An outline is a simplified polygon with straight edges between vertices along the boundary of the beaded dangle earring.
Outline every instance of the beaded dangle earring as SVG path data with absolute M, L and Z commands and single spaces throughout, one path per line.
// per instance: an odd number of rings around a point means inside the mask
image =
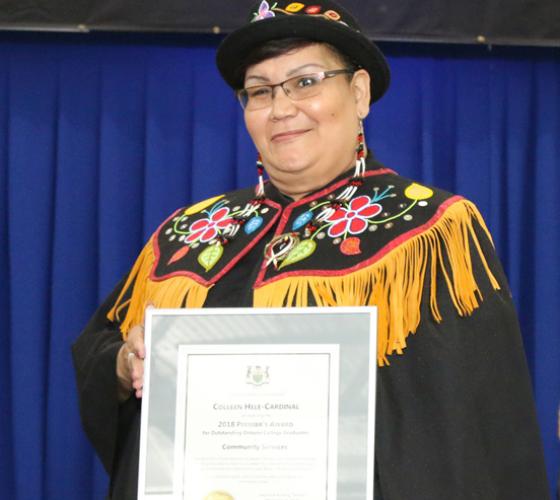
M 255 194 L 257 199 L 262 199 L 265 197 L 264 182 L 264 167 L 262 162 L 262 158 L 260 153 L 258 153 L 256 164 L 257 168 L 258 178 L 258 183 Z
M 357 138 L 356 155 L 356 163 L 353 175 L 344 191 L 337 196 L 337 200 L 342 201 L 347 201 L 353 197 L 359 186 L 363 185 L 363 177 L 366 169 L 365 160 L 365 142 L 364 135 L 363 122 L 360 118 L 359 123 L 359 130 Z

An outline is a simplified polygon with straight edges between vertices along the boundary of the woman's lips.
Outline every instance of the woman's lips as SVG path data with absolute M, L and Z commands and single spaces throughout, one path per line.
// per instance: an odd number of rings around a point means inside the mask
M 271 136 L 271 142 L 286 142 L 297 138 L 301 136 L 309 131 L 308 129 L 301 129 L 297 130 L 293 130 L 284 132 L 277 133 Z

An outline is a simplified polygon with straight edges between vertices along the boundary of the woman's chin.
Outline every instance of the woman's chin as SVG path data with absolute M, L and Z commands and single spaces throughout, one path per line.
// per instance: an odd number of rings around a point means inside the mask
M 265 165 L 271 165 L 274 170 L 286 173 L 297 173 L 305 170 L 314 163 L 312 158 L 309 157 L 309 152 L 308 148 L 302 148 L 296 147 L 288 148 L 286 147 L 279 151 L 277 150 L 273 156 L 267 163 L 265 159 Z
M 283 176 L 291 177 L 306 174 L 309 170 L 311 164 L 307 162 L 303 162 L 301 158 L 295 159 L 280 159 L 276 162 L 274 167 L 268 169 L 268 172 L 271 178 Z

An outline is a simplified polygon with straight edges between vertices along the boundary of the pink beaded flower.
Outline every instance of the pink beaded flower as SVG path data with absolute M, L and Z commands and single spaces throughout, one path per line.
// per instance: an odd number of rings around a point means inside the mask
M 354 234 L 359 234 L 363 232 L 367 229 L 369 219 L 379 214 L 382 210 L 381 204 L 376 203 L 372 203 L 370 197 L 363 195 L 353 199 L 345 206 L 340 207 L 330 216 L 328 220 L 331 224 L 328 231 L 329 236 L 333 238 L 345 235 L 347 233 Z
M 219 235 L 221 231 L 225 229 L 233 220 L 229 216 L 230 209 L 227 207 L 222 207 L 209 213 L 209 217 L 197 220 L 189 226 L 189 235 L 185 238 L 185 242 L 189 243 L 193 243 L 197 241 L 204 243 L 211 241 Z

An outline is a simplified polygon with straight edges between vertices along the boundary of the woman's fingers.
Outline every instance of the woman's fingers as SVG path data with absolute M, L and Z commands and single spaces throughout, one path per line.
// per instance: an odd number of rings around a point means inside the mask
M 120 349 L 117 356 L 116 373 L 118 381 L 118 396 L 120 401 L 124 401 L 130 397 L 130 391 L 133 389 L 132 384 L 133 383 L 131 370 L 133 359 L 137 357 L 133 352 L 129 350 L 128 344 L 125 342 Z
M 143 359 L 139 358 L 133 353 L 130 353 L 133 355 L 128 358 L 129 363 L 129 367 L 133 389 L 138 389 L 142 387 L 143 381 L 144 367 L 144 363 Z
M 141 398 L 142 397 L 144 377 L 144 359 L 146 354 L 145 350 L 144 335 L 144 324 L 139 325 L 135 325 L 128 333 L 126 344 L 129 352 L 127 356 L 131 384 L 137 398 Z M 146 308 L 147 309 L 154 307 L 153 304 L 149 303 Z
M 144 375 L 144 360 L 138 357 L 136 354 L 132 353 L 133 354 L 130 358 L 130 360 L 132 387 L 135 391 L 135 395 L 137 398 L 141 398 L 142 394 Z
M 127 360 L 132 388 L 135 392 L 136 397 L 139 398 L 142 396 L 142 392 L 144 373 L 144 360 L 138 356 L 137 351 L 130 351 L 127 356 Z
M 144 325 L 136 325 L 128 331 L 127 342 L 127 346 L 129 351 L 134 353 L 139 359 L 144 359 L 145 355 L 144 332 Z

